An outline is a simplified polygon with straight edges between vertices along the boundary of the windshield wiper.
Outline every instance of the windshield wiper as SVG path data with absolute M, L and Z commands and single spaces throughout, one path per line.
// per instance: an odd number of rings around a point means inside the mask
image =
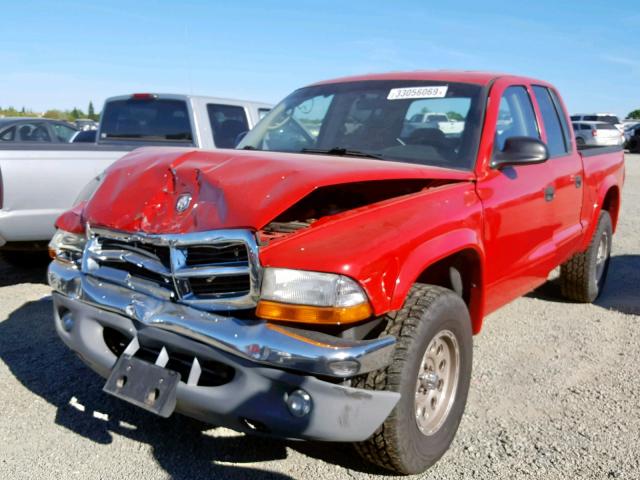
M 327 154 L 328 155 L 344 156 L 357 157 L 368 158 L 383 159 L 383 155 L 374 153 L 340 147 L 335 147 L 328 149 L 308 148 L 304 148 L 299 151 L 302 153 Z

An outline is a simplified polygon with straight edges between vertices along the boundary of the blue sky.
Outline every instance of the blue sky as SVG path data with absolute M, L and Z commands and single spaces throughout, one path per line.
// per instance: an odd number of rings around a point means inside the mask
M 85 107 L 91 99 L 98 109 L 105 97 L 140 91 L 205 94 L 276 102 L 297 87 L 323 79 L 359 73 L 424 69 L 486 70 L 529 75 L 549 81 L 558 87 L 572 112 L 610 111 L 623 115 L 640 106 L 640 11 L 636 0 L 618 0 L 614 2 L 539 0 L 534 2 L 452 1 L 287 1 L 165 1 L 107 2 L 58 0 L 54 2 L 23 0 L 3 3 L 0 18 L 0 106 L 28 107 L 35 109 Z

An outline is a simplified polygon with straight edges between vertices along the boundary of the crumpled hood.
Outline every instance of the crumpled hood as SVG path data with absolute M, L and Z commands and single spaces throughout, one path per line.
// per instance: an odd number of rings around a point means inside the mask
M 305 154 L 232 150 L 206 151 L 170 148 L 143 148 L 130 153 L 109 167 L 101 184 L 85 207 L 82 216 L 90 225 L 130 232 L 159 233 L 182 233 L 217 229 L 240 228 L 260 229 L 289 207 L 319 187 L 354 182 L 393 179 L 420 179 L 471 180 L 474 174 L 468 172 L 377 160 Z M 184 211 L 178 213 L 177 204 L 182 196 L 181 206 L 188 205 Z

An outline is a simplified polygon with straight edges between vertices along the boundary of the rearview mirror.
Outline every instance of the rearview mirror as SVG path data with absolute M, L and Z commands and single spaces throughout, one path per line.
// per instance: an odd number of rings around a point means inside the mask
M 506 139 L 503 151 L 496 152 L 490 166 L 496 169 L 511 165 L 516 166 L 543 163 L 549 158 L 549 153 L 546 145 L 541 140 L 531 137 L 516 136 Z

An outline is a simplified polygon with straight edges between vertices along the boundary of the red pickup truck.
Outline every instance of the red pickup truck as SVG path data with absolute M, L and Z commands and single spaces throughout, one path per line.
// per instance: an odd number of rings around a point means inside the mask
M 295 91 L 270 112 L 235 149 L 214 152 L 152 148 L 135 151 L 112 165 L 89 198 L 59 218 L 50 250 L 54 259 L 47 274 L 53 290 L 55 325 L 60 338 L 106 381 L 104 391 L 165 417 L 175 411 L 236 430 L 288 438 L 351 442 L 367 460 L 404 474 L 424 471 L 441 457 L 452 442 L 465 407 L 472 369 L 472 335 L 480 332 L 484 316 L 545 282 L 550 272 L 560 265 L 561 292 L 569 301 L 592 302 L 600 292 L 607 275 L 612 238 L 617 223 L 624 175 L 623 151 L 617 147 L 578 149 L 558 91 L 546 82 L 515 76 L 478 73 L 410 72 L 353 77 L 319 83 Z M 422 128 L 404 128 L 415 114 L 440 111 L 464 124 L 459 133 L 447 133 L 430 124 Z

